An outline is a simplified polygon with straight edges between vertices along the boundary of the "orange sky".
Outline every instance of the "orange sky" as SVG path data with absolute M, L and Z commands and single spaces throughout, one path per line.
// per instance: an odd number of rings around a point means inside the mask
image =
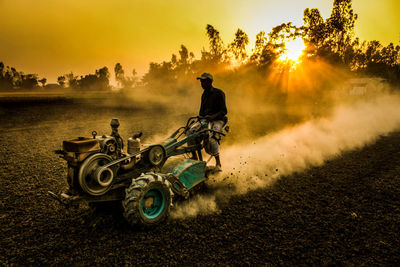
M 27 73 L 36 73 L 52 82 L 56 81 L 57 76 L 72 71 L 78 75 L 90 73 L 103 66 L 107 66 L 111 71 L 116 62 L 121 62 L 127 74 L 134 68 L 141 74 L 146 72 L 150 61 L 158 62 L 170 59 L 172 53 L 177 53 L 181 44 L 185 44 L 198 58 L 203 47 L 208 47 L 205 31 L 206 24 L 211 24 L 219 30 L 225 43 L 230 42 L 236 29 L 240 27 L 249 35 L 252 46 L 256 34 L 261 30 L 270 31 L 272 27 L 284 22 L 292 21 L 295 25 L 301 25 L 304 8 L 318 8 L 325 19 L 330 16 L 333 0 L 219 0 L 191 1 L 185 0 L 66 0 L 0 0 L 0 61 Z M 353 0 L 353 8 L 359 16 L 356 26 L 356 35 L 363 40 L 379 40 L 385 44 L 392 42 L 398 44 L 400 39 L 400 0 Z

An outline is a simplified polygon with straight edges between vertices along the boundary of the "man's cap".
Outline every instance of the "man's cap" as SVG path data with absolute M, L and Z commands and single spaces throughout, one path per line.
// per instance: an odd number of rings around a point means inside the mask
M 213 81 L 213 76 L 209 73 L 204 73 L 199 77 L 197 77 L 198 80 L 202 80 L 209 79 L 212 81 Z

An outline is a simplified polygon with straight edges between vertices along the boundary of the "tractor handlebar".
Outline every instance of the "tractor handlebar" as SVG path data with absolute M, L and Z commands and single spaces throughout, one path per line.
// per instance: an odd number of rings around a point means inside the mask
M 199 121 L 206 118 L 202 116 L 193 116 L 188 118 L 186 125 L 179 128 L 168 138 L 178 138 L 185 132 L 189 129 L 191 125 L 195 123 L 197 121 Z M 223 132 L 217 131 L 210 129 L 204 129 L 199 132 L 199 133 L 210 132 L 212 132 L 220 134 L 224 136 L 227 136 Z M 180 131 L 183 130 L 182 132 Z
M 199 117 L 201 116 L 192 116 L 194 117 L 190 117 L 187 122 L 185 128 L 186 129 L 187 129 L 194 123 L 196 122 L 194 121 L 196 118 L 198 122 L 201 118 Z
M 220 131 L 218 131 L 211 129 L 204 129 L 198 132 L 198 134 L 200 134 L 206 132 L 211 132 L 221 134 L 222 136 L 226 136 L 226 134 Z

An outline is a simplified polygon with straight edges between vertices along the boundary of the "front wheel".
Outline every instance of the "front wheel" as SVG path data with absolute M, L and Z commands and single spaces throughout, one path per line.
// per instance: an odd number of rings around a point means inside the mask
M 171 185 L 168 180 L 165 179 L 163 175 L 154 173 L 144 174 L 133 180 L 132 184 L 126 189 L 126 195 L 123 201 L 124 215 L 125 219 L 132 225 L 142 224 L 143 225 L 154 225 L 159 223 L 166 219 L 169 214 L 170 207 L 172 206 L 172 199 L 173 193 L 171 189 Z

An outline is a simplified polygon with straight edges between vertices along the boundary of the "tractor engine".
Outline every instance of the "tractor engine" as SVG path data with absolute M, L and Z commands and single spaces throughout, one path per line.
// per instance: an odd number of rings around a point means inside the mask
M 112 130 L 111 135 L 106 135 L 98 136 L 96 131 L 92 131 L 92 138 L 80 137 L 63 141 L 63 150 L 56 151 L 57 154 L 61 154 L 63 158 L 67 161 L 68 167 L 67 181 L 69 185 L 69 191 L 72 193 L 85 193 L 94 196 L 99 196 L 104 194 L 111 188 L 113 180 L 119 170 L 129 170 L 135 165 L 135 158 L 128 162 L 123 162 L 108 168 L 99 168 L 115 160 L 130 154 L 124 154 L 123 149 L 124 143 L 118 132 L 119 123 L 118 119 L 112 119 L 110 125 Z M 140 141 L 138 137 L 136 138 L 129 138 L 128 143 L 128 153 L 136 152 L 140 150 Z

